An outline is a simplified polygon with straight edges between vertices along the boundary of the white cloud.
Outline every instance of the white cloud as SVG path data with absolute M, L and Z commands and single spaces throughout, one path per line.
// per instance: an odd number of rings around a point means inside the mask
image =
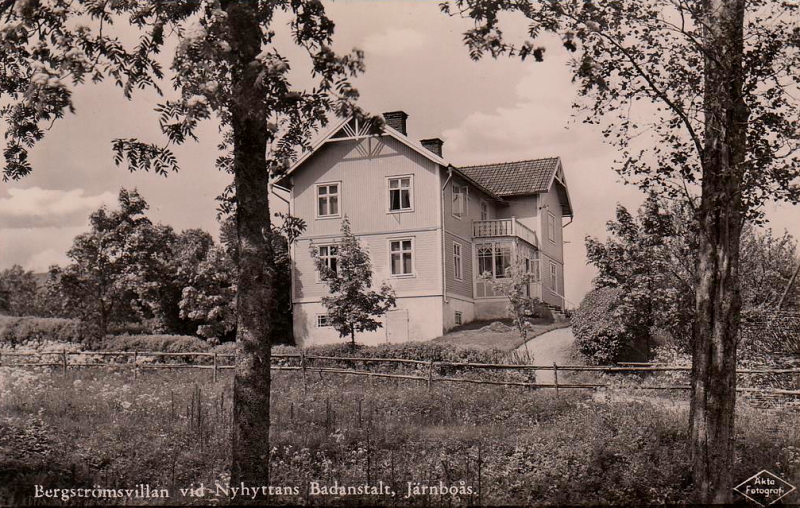
M 368 53 L 381 56 L 398 56 L 420 48 L 427 42 L 427 36 L 423 33 L 410 28 L 390 28 L 385 32 L 378 34 L 372 34 L 366 37 L 362 44 L 362 48 Z
M 497 107 L 493 110 L 481 111 L 477 108 L 456 127 L 442 132 L 449 153 L 457 155 L 461 164 L 496 162 L 507 160 L 557 156 L 563 157 L 580 145 L 583 157 L 590 151 L 604 150 L 599 133 L 587 132 L 586 126 L 571 118 L 572 100 L 577 96 L 568 72 L 561 62 L 547 61 L 540 63 L 532 64 L 528 73 L 515 85 L 515 96 L 511 104 Z
M 65 251 L 59 251 L 53 248 L 50 248 L 32 255 L 25 263 L 23 267 L 26 270 L 31 270 L 37 273 L 47 272 L 51 265 L 59 265 L 63 266 L 69 263 L 69 259 L 67 256 Z
M 96 195 L 85 195 L 84 189 L 60 190 L 43 189 L 39 187 L 32 187 L 24 189 L 14 188 L 8 189 L 9 198 L 0 198 L 0 226 L 7 228 L 33 228 L 71 226 L 85 224 L 90 213 L 104 205 L 113 205 L 116 199 L 115 195 L 109 192 Z

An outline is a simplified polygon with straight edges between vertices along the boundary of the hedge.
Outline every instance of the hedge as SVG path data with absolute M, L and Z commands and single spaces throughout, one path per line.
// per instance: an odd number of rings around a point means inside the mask
M 205 341 L 194 336 L 176 335 L 118 335 L 107 337 L 104 343 L 103 349 L 109 351 L 145 351 L 175 353 L 198 352 L 205 352 L 211 349 L 210 344 Z
M 79 344 L 86 344 L 90 342 L 91 338 L 85 327 L 79 320 L 54 318 L 0 316 L 0 346 L 18 347 L 47 341 L 64 342 Z
M 324 356 L 344 358 L 390 358 L 424 361 L 463 363 L 509 363 L 509 355 L 507 351 L 496 349 L 477 349 L 433 342 L 414 342 L 373 346 L 357 345 L 354 351 L 349 342 L 314 346 L 304 349 L 307 356 Z M 437 365 L 435 371 L 435 375 L 454 376 L 478 379 L 520 382 L 535 382 L 535 372 L 498 369 L 479 369 Z M 427 376 L 427 366 L 401 363 L 376 363 L 309 359 L 309 365 L 340 368 L 353 368 L 375 372 L 389 372 Z M 300 348 L 284 346 L 276 346 L 272 348 L 272 353 L 300 353 Z M 283 365 L 296 365 L 296 361 L 287 359 L 276 362 Z

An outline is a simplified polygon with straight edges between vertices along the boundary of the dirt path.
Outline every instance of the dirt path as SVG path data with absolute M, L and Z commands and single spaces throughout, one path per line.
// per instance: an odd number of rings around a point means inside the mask
M 551 365 L 555 362 L 560 365 L 564 364 L 575 363 L 570 361 L 569 354 L 571 346 L 575 339 L 573 334 L 571 328 L 561 328 L 543 334 L 532 339 L 527 342 L 527 348 L 533 356 L 535 365 Z M 542 383 L 554 383 L 554 375 L 552 371 L 537 371 L 537 382 Z M 525 344 L 516 349 L 521 353 L 524 354 L 526 350 Z

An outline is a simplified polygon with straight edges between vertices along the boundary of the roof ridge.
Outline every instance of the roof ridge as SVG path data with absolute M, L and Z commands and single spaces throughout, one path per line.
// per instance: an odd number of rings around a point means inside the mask
M 553 160 L 559 159 L 559 156 L 555 156 L 551 157 L 543 157 L 539 158 L 518 160 L 501 162 L 490 163 L 469 165 L 467 166 L 455 166 L 459 169 L 465 169 L 479 167 L 496 166 L 508 164 L 516 164 L 520 163 L 540 161 Z

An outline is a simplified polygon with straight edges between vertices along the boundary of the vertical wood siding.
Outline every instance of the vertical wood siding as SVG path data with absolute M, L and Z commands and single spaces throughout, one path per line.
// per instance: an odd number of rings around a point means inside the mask
M 372 137 L 357 141 L 342 141 L 328 143 L 318 150 L 292 178 L 294 204 L 293 214 L 307 221 L 308 228 L 302 237 L 317 237 L 323 235 L 337 235 L 340 230 L 340 218 L 316 219 L 316 184 L 328 182 L 341 182 L 340 199 L 340 215 L 349 217 L 354 234 L 436 227 L 439 221 L 437 201 L 439 196 L 437 165 L 394 139 L 384 136 L 379 138 Z M 388 176 L 413 175 L 413 212 L 388 213 Z
M 373 271 L 373 287 L 379 287 L 384 280 L 395 289 L 397 296 L 441 295 L 438 256 L 439 243 L 436 229 L 406 233 L 395 233 L 359 236 L 361 247 L 368 249 Z M 296 241 L 294 265 L 295 283 L 294 301 L 315 301 L 329 293 L 326 284 L 317 281 L 317 273 L 309 251 L 312 240 L 315 245 L 332 243 L 331 239 L 315 239 L 301 238 Z M 389 241 L 394 238 L 412 238 L 414 242 L 414 265 L 415 277 L 392 277 L 389 262 Z
M 563 231 L 561 206 L 555 184 L 547 194 L 542 195 L 542 206 L 544 207 L 540 212 L 541 217 L 540 224 L 540 238 L 541 250 L 560 263 L 563 263 Z M 548 212 L 552 212 L 555 217 L 555 244 L 551 243 L 548 238 Z
M 447 233 L 445 243 L 445 265 L 447 281 L 447 292 L 471 298 L 473 298 L 473 269 L 472 265 L 473 251 L 473 243 L 454 236 L 450 233 Z M 455 266 L 453 252 L 453 245 L 455 242 L 460 243 L 462 247 L 462 280 L 455 279 Z

